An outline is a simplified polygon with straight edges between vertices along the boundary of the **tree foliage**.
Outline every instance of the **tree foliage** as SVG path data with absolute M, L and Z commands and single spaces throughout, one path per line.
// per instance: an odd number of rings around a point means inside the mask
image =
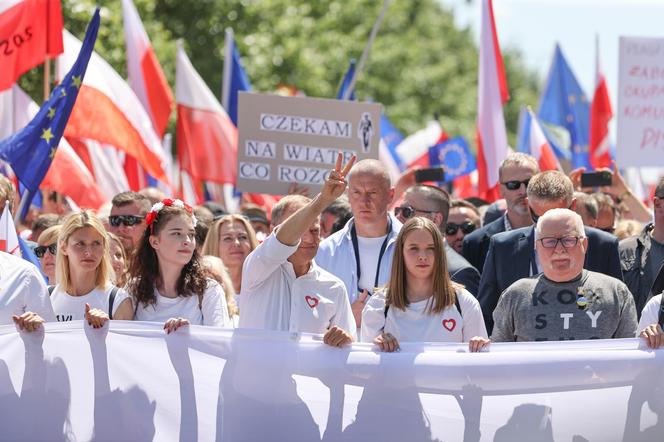
M 371 0 L 194 0 L 134 0 L 157 55 L 171 84 L 175 76 L 175 40 L 181 38 L 194 65 L 215 94 L 220 94 L 224 53 L 224 32 L 226 27 L 233 28 L 243 62 L 255 91 L 272 92 L 279 83 L 293 85 L 309 96 L 333 98 L 351 58 L 359 59 L 382 2 Z M 474 140 L 477 99 L 478 48 L 469 29 L 459 29 L 455 26 L 452 13 L 434 0 L 395 0 L 390 6 L 364 69 L 355 87 L 358 98 L 382 103 L 389 118 L 405 134 L 415 132 L 435 115 L 449 134 L 466 136 L 470 140 Z M 126 76 L 126 59 L 120 0 L 63 0 L 66 27 L 80 38 L 96 4 L 102 5 L 102 24 L 96 49 L 122 75 Z M 536 75 L 525 68 L 518 53 L 503 50 L 511 98 L 505 109 L 506 125 L 513 145 L 520 105 L 536 105 L 538 80 Z M 41 72 L 36 69 L 21 81 L 35 98 L 41 98 Z

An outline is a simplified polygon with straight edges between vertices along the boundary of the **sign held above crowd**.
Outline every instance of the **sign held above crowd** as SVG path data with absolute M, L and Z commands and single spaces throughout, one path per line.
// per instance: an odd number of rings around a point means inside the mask
M 243 192 L 278 194 L 287 194 L 292 183 L 307 187 L 312 194 L 318 192 L 335 163 L 338 151 L 343 153 L 345 163 L 355 154 L 359 159 L 378 159 L 380 136 L 381 104 L 313 98 L 288 97 L 240 92 L 239 97 L 239 127 L 237 188 Z

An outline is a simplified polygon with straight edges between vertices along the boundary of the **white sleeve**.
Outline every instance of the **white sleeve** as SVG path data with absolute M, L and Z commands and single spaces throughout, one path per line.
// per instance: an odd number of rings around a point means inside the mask
M 361 342 L 367 342 L 372 343 L 374 339 L 380 335 L 385 325 L 386 320 L 385 315 L 386 292 L 382 290 L 370 296 L 365 305 L 362 313 L 361 330 Z
M 203 325 L 221 327 L 232 327 L 232 323 L 229 316 L 228 309 L 223 289 L 215 280 L 208 280 L 208 286 L 203 296 L 202 305 Z
M 243 264 L 242 279 L 243 294 L 247 290 L 255 288 L 264 281 L 297 250 L 299 243 L 294 246 L 289 246 L 282 243 L 276 238 L 276 233 L 272 232 L 259 246 L 248 255 Z
M 55 322 L 56 319 L 48 291 L 47 287 L 42 277 L 37 269 L 33 267 L 25 270 L 24 312 L 32 312 L 37 314 L 47 322 Z
M 122 288 L 118 288 L 113 303 L 113 315 L 114 317 L 116 313 L 121 304 L 127 299 L 129 298 L 129 296 L 127 292 Z M 113 287 L 111 287 L 111 292 L 113 289 Z M 109 295 L 110 297 L 110 293 L 109 291 Z
M 463 336 L 463 342 L 469 342 L 470 339 L 477 336 L 488 338 L 488 336 L 481 308 L 479 303 L 476 298 L 465 289 L 461 289 L 456 294 L 459 299 L 459 304 L 461 308 L 461 312 L 463 323 L 463 328 L 462 332 Z
M 351 308 L 346 289 L 344 284 L 340 282 L 335 289 L 338 293 L 336 297 L 336 307 L 337 307 L 335 316 L 332 318 L 331 325 L 335 325 L 350 333 L 352 336 L 354 341 L 357 341 L 357 327 Z
M 661 303 L 662 293 L 650 299 L 644 307 L 642 311 L 640 320 L 636 331 L 637 335 L 642 331 L 648 326 L 653 324 L 657 324 L 659 319 L 659 311 Z

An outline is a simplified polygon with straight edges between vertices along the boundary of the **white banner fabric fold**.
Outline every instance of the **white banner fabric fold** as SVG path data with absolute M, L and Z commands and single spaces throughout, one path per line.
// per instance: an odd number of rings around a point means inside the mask
M 329 348 L 316 336 L 252 330 L 233 330 L 191 326 L 166 336 L 160 324 L 117 321 L 98 331 L 79 321 L 64 324 L 46 324 L 46 332 L 20 333 L 12 326 L 0 326 L 0 440 L 85 441 L 89 440 L 164 441 L 360 441 L 514 441 L 614 441 L 662 440 L 664 415 L 664 350 L 647 350 L 638 339 L 540 343 L 492 344 L 489 351 L 471 355 L 464 344 L 403 344 L 400 353 L 380 353 L 366 343 L 343 349 Z

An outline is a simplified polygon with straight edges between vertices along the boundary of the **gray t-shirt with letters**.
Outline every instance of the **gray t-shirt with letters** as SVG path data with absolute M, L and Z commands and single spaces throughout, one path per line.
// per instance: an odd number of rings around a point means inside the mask
M 637 322 L 634 300 L 626 285 L 617 279 L 600 273 L 583 270 L 581 276 L 574 280 L 562 283 L 553 282 L 541 274 L 534 277 L 518 280 L 503 292 L 493 313 L 495 323 L 491 339 L 496 342 L 574 340 L 620 338 L 635 337 Z

